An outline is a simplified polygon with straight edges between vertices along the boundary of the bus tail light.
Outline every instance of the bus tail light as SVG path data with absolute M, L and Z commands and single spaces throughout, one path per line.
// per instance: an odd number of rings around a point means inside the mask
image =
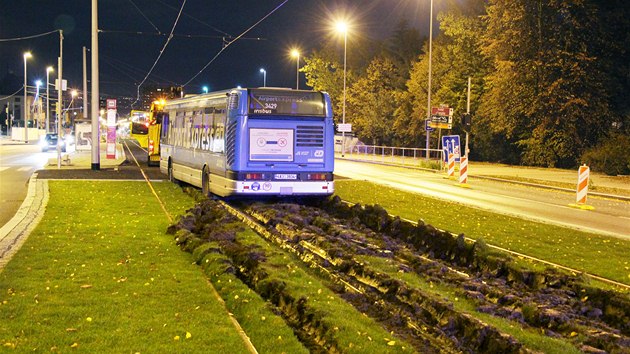
M 154 151 L 154 141 L 151 139 L 149 139 L 148 144 L 148 150 L 151 155 Z
M 307 179 L 310 180 L 323 181 L 327 180 L 327 174 L 325 173 L 313 173 L 307 175 Z
M 248 180 L 260 180 L 264 179 L 264 174 L 262 173 L 246 173 L 245 175 L 245 179 Z

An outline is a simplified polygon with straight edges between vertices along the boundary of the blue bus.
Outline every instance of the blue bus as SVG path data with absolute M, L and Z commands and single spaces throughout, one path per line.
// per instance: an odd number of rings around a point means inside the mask
M 278 196 L 331 195 L 334 191 L 333 171 L 334 163 L 334 129 L 330 96 L 323 92 L 300 90 L 265 88 L 238 88 L 166 101 L 163 110 L 160 139 L 160 169 L 173 182 L 182 181 L 201 188 L 204 194 L 212 193 L 221 196 L 243 195 L 254 196 L 259 195 Z

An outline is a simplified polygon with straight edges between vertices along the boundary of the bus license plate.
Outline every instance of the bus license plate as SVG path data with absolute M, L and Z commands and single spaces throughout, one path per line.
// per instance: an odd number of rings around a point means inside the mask
M 153 161 L 158 161 L 160 160 L 160 156 L 158 155 L 154 155 L 156 156 L 150 156 L 150 160 Z
M 275 174 L 275 179 L 280 180 L 296 180 L 297 178 L 297 174 Z

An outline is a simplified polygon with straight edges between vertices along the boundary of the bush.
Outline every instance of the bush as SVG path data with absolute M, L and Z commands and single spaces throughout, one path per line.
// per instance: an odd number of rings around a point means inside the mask
M 588 165 L 594 171 L 606 173 L 608 175 L 626 175 L 630 174 L 630 136 L 622 134 L 615 134 L 608 139 L 602 144 L 596 147 L 587 150 L 582 156 L 582 161 Z

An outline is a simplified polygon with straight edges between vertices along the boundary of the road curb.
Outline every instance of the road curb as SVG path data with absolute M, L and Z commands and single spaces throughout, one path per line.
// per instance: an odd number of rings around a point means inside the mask
M 20 249 L 22 245 L 41 220 L 44 214 L 49 199 L 48 186 L 48 181 L 37 179 L 36 173 L 30 177 L 27 194 L 22 204 L 12 219 L 3 226 L 0 230 L 0 273 L 16 252 Z

